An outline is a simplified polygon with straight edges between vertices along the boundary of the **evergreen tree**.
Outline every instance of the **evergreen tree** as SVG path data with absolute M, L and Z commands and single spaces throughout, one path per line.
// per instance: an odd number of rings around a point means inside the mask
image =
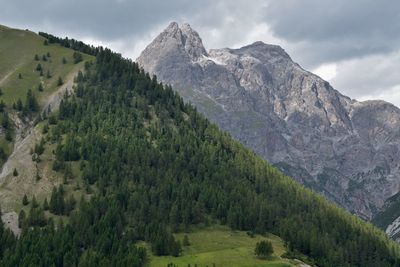
M 36 67 L 36 71 L 42 71 L 43 69 L 41 64 L 39 62 Z
M 29 201 L 27 195 L 25 194 L 22 201 L 22 204 L 25 206 L 29 204 Z
M 43 204 L 43 210 L 45 211 L 49 210 L 49 205 L 46 197 Z
M 273 250 L 272 243 L 268 241 L 264 240 L 263 241 L 257 242 L 255 249 L 255 255 L 260 258 L 265 258 L 270 256 L 273 254 Z
M 10 120 L 7 112 L 3 111 L 3 113 L 1 119 L 1 126 L 6 129 L 8 129 L 10 125 Z M 3 103 L 5 102 L 0 102 L 0 106 L 2 106 L 2 104 L 1 103 L 5 104 Z
M 73 54 L 74 64 L 76 64 L 82 61 L 83 59 L 83 58 L 82 54 L 78 52 L 74 52 Z
M 18 111 L 22 111 L 23 107 L 23 105 L 21 99 L 18 99 L 17 101 L 16 108 Z
M 22 229 L 22 227 L 23 229 L 25 225 L 26 215 L 25 211 L 22 208 L 20 212 L 19 211 L 18 220 L 18 227 Z
M 58 77 L 57 84 L 57 86 L 59 86 L 63 85 L 63 81 L 61 77 Z
M 44 88 L 43 87 L 42 83 L 39 83 L 38 87 L 37 88 L 38 91 L 41 92 L 42 92 Z
M 14 168 L 13 172 L 13 176 L 18 176 L 18 172 L 16 168 Z
M 0 112 L 3 112 L 6 106 L 5 102 L 2 100 L 0 100 Z
M 25 106 L 28 113 L 30 112 L 34 112 L 38 111 L 39 107 L 38 100 L 37 102 L 36 98 L 31 89 L 28 89 L 26 97 L 26 106 Z

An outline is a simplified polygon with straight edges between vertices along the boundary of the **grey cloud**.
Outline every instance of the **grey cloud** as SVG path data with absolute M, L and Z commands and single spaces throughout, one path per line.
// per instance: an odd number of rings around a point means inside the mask
M 387 91 L 389 91 L 394 87 L 400 85 L 400 77 L 397 72 L 400 68 L 400 50 L 385 56 L 379 55 L 363 58 L 351 60 L 339 63 L 337 76 L 331 81 L 333 85 L 340 89 L 345 93 L 357 98 L 362 98 L 365 96 L 370 96 L 383 94 Z M 391 98 L 386 100 L 391 101 Z
M 300 1 L 292 0 L 282 0 L 278 1 L 268 0 L 268 7 L 265 14 L 265 18 L 271 26 L 276 35 L 292 43 L 302 43 L 303 48 L 314 49 L 316 54 L 307 56 L 305 60 L 310 64 L 317 64 L 328 61 L 334 61 L 380 53 L 387 53 L 396 50 L 400 45 L 400 2 L 387 0 L 378 1 L 372 0 L 356 0 L 352 1 L 342 0 L 333 1 L 305 0 Z
M 185 14 L 193 14 L 209 1 L 199 1 L 181 0 L 167 1 L 149 0 L 145 1 L 125 0 L 70 0 L 66 1 L 58 0 L 43 0 L 39 1 L 21 0 L 19 1 L 9 1 L 1 4 L 0 14 L 1 22 L 30 27 L 40 28 L 43 30 L 50 30 L 57 32 L 63 32 L 76 34 L 78 36 L 90 35 L 100 39 L 110 40 L 123 38 L 129 36 L 142 34 L 161 22 L 165 21 L 166 23 L 173 18 L 178 18 Z
M 151 0 L 142 1 L 134 0 L 0 0 L 0 24 L 45 31 L 61 36 L 68 36 L 79 39 L 101 41 L 127 56 L 135 58 L 140 50 L 164 27 L 171 21 L 188 22 L 202 35 L 206 48 L 232 47 L 260 40 L 269 43 L 277 43 L 287 50 L 294 60 L 307 69 L 313 69 L 322 64 L 332 62 L 338 64 L 337 77 L 330 82 L 339 90 L 344 90 L 352 97 L 362 97 L 367 94 L 376 94 L 378 90 L 387 91 L 400 83 L 395 74 L 399 64 L 392 58 L 400 49 L 400 2 L 395 0 L 338 0 L 332 1 L 310 0 L 232 0 L 171 0 L 167 1 Z M 269 32 L 250 34 L 261 25 L 268 25 Z M 368 70 L 370 75 L 364 75 Z

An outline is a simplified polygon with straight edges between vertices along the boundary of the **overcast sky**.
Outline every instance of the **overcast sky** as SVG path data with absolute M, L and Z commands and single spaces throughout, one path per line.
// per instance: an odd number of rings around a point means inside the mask
M 300 65 L 327 80 L 337 89 L 347 95 L 358 100 L 373 99 L 383 99 L 393 103 L 400 107 L 400 1 L 396 0 L 267 0 L 170 0 L 149 0 L 143 1 L 127 0 L 0 0 L 0 23 L 8 26 L 47 32 L 64 37 L 68 36 L 95 44 L 99 44 L 110 47 L 128 57 L 135 59 L 148 43 L 172 21 L 180 23 L 188 22 L 200 35 L 206 48 L 239 47 L 259 40 L 269 43 L 281 45 Z

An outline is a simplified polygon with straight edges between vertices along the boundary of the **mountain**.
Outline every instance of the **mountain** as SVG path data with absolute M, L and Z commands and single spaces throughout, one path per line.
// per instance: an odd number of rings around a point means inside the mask
M 232 259 L 236 265 L 257 266 L 304 266 L 303 262 L 319 266 L 400 266 L 400 247 L 387 237 L 382 231 L 341 209 L 289 178 L 207 120 L 167 85 L 162 84 L 141 69 L 138 64 L 106 48 L 89 46 L 72 39 L 61 39 L 46 33 L 40 33 L 44 46 L 68 51 L 72 58 L 87 59 L 70 84 L 72 88 L 56 87 L 56 91 L 63 94 L 51 109 L 40 110 L 31 92 L 21 105 L 3 107 L 1 115 L 10 114 L 11 125 L 17 129 L 17 119 L 27 123 L 27 136 L 21 135 L 22 142 L 17 141 L 14 150 L 21 150 L 13 159 L 19 164 L 0 184 L 0 201 L 7 204 L 3 211 L 18 213 L 15 227 L 19 229 L 16 237 L 9 229 L 8 221 L 16 216 L 2 218 L 5 222 L 0 221 L 0 266 L 148 266 L 205 265 L 232 266 Z M 274 248 L 271 256 L 261 260 L 253 254 L 257 243 Z M 196 60 L 203 51 L 187 47 L 192 59 Z M 199 39 L 187 37 L 186 41 L 195 45 Z M 37 60 L 30 51 L 27 58 Z M 31 165 L 35 172 L 27 174 Z M 15 196 L 11 200 L 4 196 Z M 33 189 L 44 188 L 40 192 Z
M 400 110 L 392 104 L 382 101 L 371 101 L 359 102 L 343 95 L 321 78 L 303 69 L 280 47 L 259 42 L 237 49 L 212 49 L 207 52 L 198 34 L 187 24 L 180 26 L 176 23 L 172 23 L 148 45 L 137 60 L 140 66 L 152 74 L 156 75 L 163 83 L 170 84 L 188 102 L 193 103 L 200 112 L 234 137 L 286 173 L 305 185 L 323 194 L 343 207 L 365 219 L 371 219 L 386 207 L 386 201 L 399 192 L 400 178 Z

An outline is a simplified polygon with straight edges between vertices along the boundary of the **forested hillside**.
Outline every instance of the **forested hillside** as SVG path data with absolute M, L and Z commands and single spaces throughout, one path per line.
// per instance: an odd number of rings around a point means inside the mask
M 140 69 L 137 64 L 107 49 L 94 48 L 42 34 L 52 42 L 60 43 L 96 56 L 95 64 L 86 64 L 84 73 L 80 72 L 76 79 L 75 94 L 65 96 L 56 116 L 50 115 L 45 121 L 45 137 L 42 146 L 45 150 L 54 147 L 54 170 L 64 174 L 66 185 L 80 179 L 85 192 L 76 202 L 60 187 L 54 190 L 49 202 L 38 203 L 35 199 L 29 199 L 30 212 L 20 217 L 20 224 L 23 228 L 20 238 L 16 239 L 0 223 L 0 266 L 142 266 L 146 260 L 146 250 L 135 243 L 142 240 L 150 242 L 153 254 L 180 256 L 180 245 L 171 233 L 185 230 L 191 225 L 216 223 L 225 224 L 234 229 L 252 231 L 258 233 L 270 232 L 282 237 L 292 256 L 300 252 L 312 258 L 318 266 L 400 266 L 398 247 L 379 230 L 329 203 L 282 174 L 206 120 L 191 106 L 183 103 L 182 99 L 169 87 L 161 84 Z

